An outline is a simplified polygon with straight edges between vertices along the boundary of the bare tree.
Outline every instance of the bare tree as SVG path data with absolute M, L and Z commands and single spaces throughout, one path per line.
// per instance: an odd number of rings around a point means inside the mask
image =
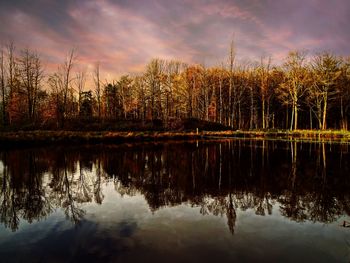
M 343 62 L 341 68 L 342 74 L 339 82 L 337 86 L 338 97 L 340 101 L 340 111 L 341 121 L 340 125 L 341 129 L 347 130 L 348 128 L 348 122 L 346 118 L 346 114 L 347 112 L 350 108 L 350 57 L 348 58 L 343 60 Z
M 49 84 L 54 94 L 56 103 L 56 115 L 58 123 L 61 127 L 64 127 L 65 122 L 68 112 L 68 106 L 67 108 L 69 96 L 72 92 L 71 87 L 72 80 L 73 80 L 71 76 L 74 63 L 75 59 L 75 51 L 73 48 L 68 54 L 65 61 L 62 65 L 58 67 L 58 71 L 49 77 Z
M 0 85 L 1 91 L 2 105 L 2 117 L 3 125 L 6 125 L 6 96 L 5 81 L 5 77 L 4 58 L 4 54 L 3 49 L 1 49 L 0 64 Z
M 162 79 L 164 76 L 164 61 L 159 59 L 154 59 L 146 66 L 146 72 L 144 76 L 145 84 L 147 85 L 150 102 L 150 106 L 151 116 L 152 120 L 159 119 L 163 119 L 162 95 L 163 87 L 163 83 Z
M 256 127 L 256 111 L 257 113 L 256 104 L 256 98 L 255 93 L 256 93 L 255 89 L 256 85 L 256 73 L 257 69 L 255 68 L 250 68 L 252 69 L 248 70 L 248 74 L 247 79 L 249 88 L 250 107 L 249 112 L 250 110 L 249 128 L 252 129 L 255 127 Z
M 223 94 L 223 80 L 224 76 L 223 71 L 223 66 L 220 70 L 219 77 L 219 123 L 222 124 L 222 118 L 223 102 L 223 98 L 222 100 Z M 231 86 L 232 72 L 230 72 L 230 85 L 229 94 L 231 94 Z M 231 95 L 229 95 L 229 104 L 230 105 L 231 105 Z M 231 107 L 229 106 L 229 110 L 230 112 Z M 229 125 L 231 124 L 230 120 L 229 120 Z M 229 114 L 229 118 L 230 119 L 230 113 Z
M 63 71 L 64 80 L 63 93 L 63 119 L 62 126 L 64 125 L 64 121 L 67 114 L 67 102 L 68 96 L 70 92 L 70 87 L 72 80 L 71 76 L 72 70 L 74 64 L 75 56 L 75 51 L 73 48 L 69 53 L 64 64 L 62 69 Z
M 163 82 L 164 88 L 164 108 L 165 122 L 167 126 L 170 119 L 174 118 L 178 109 L 177 110 L 176 99 L 176 89 L 179 88 L 178 83 L 178 77 L 182 71 L 184 67 L 184 64 L 179 61 L 172 60 L 170 61 L 166 61 L 165 63 L 164 76 Z
M 203 109 L 199 106 L 201 105 L 200 98 L 201 91 L 203 88 L 203 81 L 204 73 L 205 69 L 200 65 L 194 65 L 189 67 L 184 71 L 185 87 L 185 92 L 184 96 L 186 101 L 187 115 L 188 118 L 199 118 L 202 114 Z
M 229 64 L 229 70 L 230 74 L 229 81 L 229 90 L 228 117 L 228 125 L 232 127 L 235 127 L 234 119 L 235 115 L 236 101 L 236 95 L 234 85 L 233 66 L 234 66 L 235 58 L 236 55 L 235 50 L 234 40 L 232 40 L 230 44 Z
M 341 74 L 340 64 L 340 60 L 333 55 L 329 53 L 325 52 L 316 56 L 312 64 L 314 73 L 316 77 L 316 81 L 314 84 L 314 89 L 311 95 L 315 97 L 315 99 L 320 97 L 322 105 L 322 125 L 321 129 L 326 129 L 326 122 L 327 114 L 329 106 L 329 101 L 334 100 L 337 92 L 336 87 L 336 83 Z
M 303 52 L 294 51 L 289 53 L 284 66 L 286 72 L 284 81 L 279 87 L 279 97 L 283 104 L 288 105 L 292 105 L 292 116 L 291 120 L 290 129 L 292 129 L 294 123 L 294 129 L 298 129 L 298 112 L 300 105 L 299 99 L 305 94 L 306 90 L 306 86 L 307 74 L 306 68 L 304 64 L 305 62 L 305 53 Z
M 86 80 L 86 72 L 85 70 L 81 70 L 76 73 L 75 82 L 75 84 L 77 88 L 78 96 L 78 113 L 79 115 L 80 111 L 82 101 L 82 92 L 84 91 Z
M 26 95 L 27 101 L 27 108 L 28 112 L 27 112 L 29 120 L 33 121 L 35 117 L 39 90 L 41 86 L 41 82 L 43 78 L 43 70 L 39 56 L 35 53 L 30 51 L 28 48 L 22 51 L 21 56 L 19 60 L 19 68 L 21 83 L 24 89 Z
M 12 103 L 13 95 L 16 87 L 18 83 L 18 72 L 16 60 L 15 55 L 15 47 L 13 42 L 10 42 L 7 47 L 7 66 L 8 72 L 7 76 L 8 96 L 8 100 L 7 108 Z M 8 108 L 9 121 L 8 119 L 10 125 L 12 122 L 11 114 L 9 114 L 9 110 Z
M 261 58 L 261 60 L 260 65 L 258 69 L 258 73 L 260 84 L 259 89 L 260 87 L 261 105 L 262 126 L 263 129 L 267 128 L 267 124 L 268 120 L 267 117 L 268 113 L 266 111 L 266 105 L 269 101 L 269 82 L 270 76 L 271 58 L 269 57 L 266 63 L 264 58 Z
M 101 116 L 101 98 L 102 94 L 101 90 L 100 73 L 100 66 L 99 61 L 97 64 L 96 62 L 94 73 L 95 91 L 97 101 L 98 117 L 100 120 Z
M 15 52 L 15 47 L 13 42 L 10 42 L 7 48 L 8 54 L 8 79 L 9 93 L 9 97 L 11 98 L 14 90 L 16 74 L 15 75 L 16 69 Z
M 118 96 L 122 106 L 124 118 L 125 120 L 128 118 L 128 114 L 131 110 L 132 106 L 132 84 L 133 80 L 127 75 L 123 75 L 120 79 L 117 84 L 118 88 Z

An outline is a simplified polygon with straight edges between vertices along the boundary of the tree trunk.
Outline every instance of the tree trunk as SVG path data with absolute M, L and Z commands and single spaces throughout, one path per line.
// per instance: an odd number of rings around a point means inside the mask
M 241 104 L 239 100 L 238 105 L 238 129 L 241 129 Z
M 222 80 L 220 75 L 219 90 L 219 108 L 220 106 L 219 111 L 219 123 L 222 124 Z
M 266 121 L 265 127 L 268 129 L 270 128 L 269 121 L 270 123 L 270 100 L 268 100 L 267 103 L 267 109 L 265 121 Z
M 343 99 L 343 95 L 341 95 L 340 100 L 340 105 L 341 103 L 340 107 L 341 119 L 341 123 L 340 128 L 343 130 L 347 130 L 347 126 L 346 121 L 344 117 L 344 110 Z
M 233 39 L 230 44 L 230 72 L 229 91 L 229 96 L 228 101 L 229 99 L 228 112 L 228 126 L 233 127 L 234 125 L 233 121 L 234 117 L 235 98 L 234 84 L 233 81 L 233 67 L 235 56 L 234 43 Z M 234 101 L 232 101 L 232 97 L 233 99 Z
M 322 127 L 322 110 L 321 103 L 319 102 L 317 102 L 317 112 L 318 124 L 318 128 L 321 129 Z
M 2 112 L 3 124 L 5 127 L 6 123 L 6 109 L 5 92 L 5 84 L 4 77 L 5 79 L 4 68 L 4 61 L 3 50 L 1 50 L 1 58 L 0 71 L 1 77 L 0 75 L 1 81 L 0 85 L 1 83 L 2 100 Z
M 322 126 L 322 130 L 325 130 L 326 128 L 326 122 L 327 106 L 327 94 L 325 94 L 324 97 L 323 112 L 323 117 Z
M 262 128 L 265 129 L 265 99 L 263 95 L 262 98 Z
M 285 129 L 288 129 L 289 121 L 289 109 L 287 104 L 286 109 L 286 118 L 285 125 Z
M 251 130 L 252 128 L 253 130 L 253 121 L 254 115 L 253 117 L 254 113 L 254 102 L 253 93 L 253 89 L 251 86 L 250 91 L 250 125 L 249 125 Z
M 296 103 L 294 106 L 294 130 L 297 130 L 298 114 L 298 108 Z
M 313 129 L 312 116 L 312 110 L 310 106 L 309 110 L 309 114 L 310 124 L 310 129 L 312 130 Z
M 293 104 L 292 109 L 292 113 L 290 125 L 290 130 L 294 129 L 293 128 L 294 118 L 294 109 L 295 109 Z

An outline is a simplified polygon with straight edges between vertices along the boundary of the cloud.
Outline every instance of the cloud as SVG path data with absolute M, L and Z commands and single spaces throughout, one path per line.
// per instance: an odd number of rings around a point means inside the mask
M 161 1 L 153 0 L 137 1 L 115 0 L 85 1 L 81 0 L 71 1 L 38 0 L 34 1 L 18 0 L 14 1 L 1 1 L 0 6 L 0 37 L 2 41 L 13 40 L 19 48 L 29 47 L 38 51 L 46 62 L 50 71 L 63 61 L 68 51 L 73 47 L 77 48 L 79 62 L 91 68 L 98 60 L 106 77 L 111 78 L 124 73 L 141 71 L 153 57 L 182 60 L 189 63 L 203 63 L 210 66 L 219 63 L 227 58 L 230 41 L 234 35 L 238 60 L 247 58 L 259 60 L 260 56 L 271 56 L 278 64 L 291 49 L 305 49 L 314 52 L 329 50 L 341 55 L 350 55 L 350 29 L 348 25 L 350 21 L 350 3 L 346 0 L 337 0 L 333 1 L 321 0 L 300 1 L 288 0 L 275 1 L 271 0 L 235 0 L 201 1 L 197 0 Z

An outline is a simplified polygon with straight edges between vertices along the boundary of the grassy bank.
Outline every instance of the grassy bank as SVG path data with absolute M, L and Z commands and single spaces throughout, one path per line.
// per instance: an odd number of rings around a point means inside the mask
M 309 141 L 336 142 L 350 142 L 350 131 L 334 130 L 297 130 L 293 131 L 285 130 L 250 130 L 248 131 L 231 131 L 227 132 L 225 131 L 217 133 L 215 132 L 206 132 L 204 136 L 219 136 L 223 137 L 225 136 L 229 137 L 242 138 L 258 139 L 279 140 Z
M 97 131 L 93 131 L 89 132 L 85 131 L 19 131 L 17 132 L 0 132 L 0 146 L 25 145 L 35 145 L 57 143 L 112 143 L 129 142 L 163 140 L 180 140 L 199 139 L 203 135 L 192 132 L 158 132 L 154 131 L 146 132 L 119 132 Z
M 200 139 L 223 138 L 240 138 L 263 139 L 291 139 L 295 140 L 326 141 L 333 141 L 350 142 L 350 132 L 346 131 L 342 131 L 328 130 L 324 131 L 306 130 L 287 131 L 279 130 L 269 130 L 265 131 L 256 130 L 252 131 L 200 131 L 197 133 L 196 131 L 178 132 L 158 132 L 154 131 L 146 132 L 119 132 L 97 131 L 88 132 L 86 131 L 29 131 L 7 132 L 0 132 L 0 145 L 5 146 L 34 144 L 35 145 L 53 143 L 115 143 L 122 142 L 145 141 L 174 140 L 187 140 Z

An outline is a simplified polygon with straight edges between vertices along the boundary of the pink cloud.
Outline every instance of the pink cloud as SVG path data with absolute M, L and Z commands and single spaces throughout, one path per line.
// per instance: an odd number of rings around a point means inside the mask
M 310 50 L 333 49 L 343 54 L 350 54 L 350 33 L 347 26 L 350 22 L 349 12 L 350 6 L 345 0 L 338 0 L 331 4 L 324 0 L 310 1 L 303 4 L 291 0 L 269 1 L 248 0 L 244 1 L 201 1 L 195 0 L 161 1 L 152 0 L 115 2 L 111 0 L 95 1 L 91 0 L 74 2 L 62 0 L 58 3 L 49 1 L 38 3 L 34 0 L 31 5 L 23 5 L 12 2 L 1 4 L 0 15 L 0 38 L 5 39 L 13 39 L 19 48 L 29 47 L 40 52 L 47 65 L 48 73 L 57 68 L 58 63 L 62 63 L 68 51 L 73 47 L 77 48 L 78 62 L 91 69 L 98 60 L 105 78 L 113 78 L 122 74 L 142 71 L 145 64 L 153 58 L 176 59 L 191 63 L 204 63 L 208 66 L 217 64 L 227 60 L 229 43 L 234 35 L 238 59 L 244 60 L 246 58 L 259 60 L 260 56 L 272 56 L 275 62 L 281 62 L 290 49 L 305 49 Z

